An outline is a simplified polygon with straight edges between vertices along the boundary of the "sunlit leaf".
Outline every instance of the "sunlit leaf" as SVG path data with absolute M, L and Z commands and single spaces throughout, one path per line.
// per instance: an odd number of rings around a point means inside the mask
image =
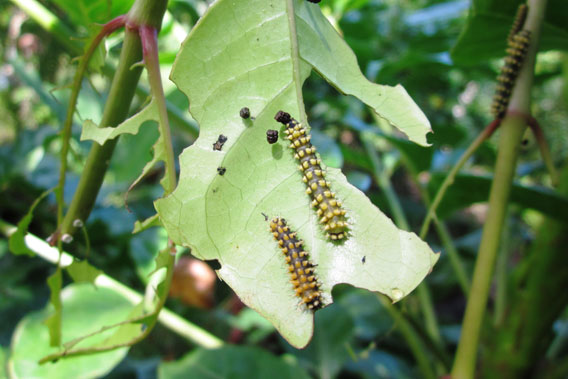
M 50 338 L 47 329 L 42 323 L 49 311 L 49 307 L 44 310 L 28 314 L 18 325 L 12 337 L 11 350 L 8 366 L 11 377 L 16 378 L 89 378 L 102 377 L 121 361 L 127 352 L 126 347 L 110 352 L 81 357 L 73 357 L 42 365 L 37 362 L 46 355 L 57 351 L 59 349 L 49 346 Z M 75 284 L 67 287 L 61 292 L 63 304 L 63 340 L 69 340 L 80 335 L 93 332 L 126 316 L 132 307 L 128 301 L 118 293 L 106 288 L 96 288 L 87 284 Z M 91 337 L 88 343 L 92 344 L 106 339 L 112 331 L 107 332 Z
M 416 235 L 400 230 L 336 169 L 328 168 L 327 178 L 346 208 L 350 227 L 350 237 L 342 244 L 328 243 L 322 232 L 291 151 L 283 139 L 271 146 L 266 141 L 266 129 L 281 129 L 273 118 L 278 110 L 284 110 L 301 120 L 301 86 L 313 68 L 343 92 L 355 94 L 417 141 L 425 142 L 424 135 L 430 129 L 427 120 L 401 87 L 385 87 L 372 84 L 361 75 L 352 52 L 321 13 L 318 6 L 305 1 L 220 1 L 214 3 L 184 43 L 174 66 L 172 78 L 190 100 L 190 111 L 200 125 L 199 139 L 180 156 L 180 184 L 172 196 L 156 202 L 159 215 L 171 238 L 177 243 L 192 248 L 192 254 L 200 258 L 220 261 L 219 276 L 234 289 L 243 302 L 267 318 L 292 345 L 303 348 L 308 342 L 313 330 L 313 314 L 303 309 L 294 293 L 282 254 L 273 238 L 263 215 L 285 217 L 292 229 L 297 231 L 315 264 L 326 304 L 332 303 L 331 290 L 335 284 L 346 283 L 387 294 L 396 301 L 411 292 L 431 269 L 438 257 Z M 221 151 L 212 148 L 221 133 L 228 138 Z M 242 120 L 238 111 L 246 105 L 255 119 Z M 295 55 L 293 47 L 298 42 L 299 56 Z M 218 167 L 226 168 L 223 176 L 218 174 Z
M 77 283 L 85 282 L 90 283 L 94 283 L 95 279 L 103 272 L 92 266 L 86 261 L 75 261 L 71 265 L 66 268 L 67 271 L 74 281 Z

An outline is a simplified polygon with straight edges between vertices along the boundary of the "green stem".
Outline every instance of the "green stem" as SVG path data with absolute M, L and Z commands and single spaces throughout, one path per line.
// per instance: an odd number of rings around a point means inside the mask
M 369 133 L 362 133 L 360 136 L 366 151 L 371 161 L 373 169 L 373 175 L 375 179 L 380 186 L 386 197 L 390 207 L 393 213 L 393 217 L 397 226 L 408 231 L 410 227 L 407 220 L 399 200 L 393 188 L 387 172 L 384 168 L 374 147 L 372 142 L 373 134 Z M 441 347 L 442 341 L 430 293 L 426 285 L 422 283 L 417 288 L 417 293 L 421 306 L 426 325 L 426 329 L 430 337 L 436 343 Z
M 434 218 L 434 223 L 438 235 L 450 261 L 450 263 L 456 276 L 458 282 L 465 296 L 468 297 L 470 292 L 470 280 L 467 274 L 458 252 L 453 242 L 447 227 L 444 223 Z
M 501 235 L 521 141 L 527 125 L 526 118 L 521 114 L 530 114 L 530 97 L 534 73 L 534 67 L 540 33 L 540 27 L 543 21 L 546 8 L 546 0 L 529 0 L 529 11 L 525 25 L 532 33 L 531 43 L 517 81 L 514 87 L 507 115 L 502 124 L 495 172 L 489 199 L 489 210 L 483 231 L 473 277 L 471 293 L 466 308 L 461 335 L 452 372 L 452 378 L 474 378 L 481 327 L 484 316 Z
M 141 60 L 142 54 L 140 40 L 137 32 L 126 28 L 125 35 L 118 68 L 112 83 L 100 124 L 105 127 L 117 125 L 127 117 L 130 105 L 134 95 L 134 90 L 141 74 L 142 67 L 136 66 L 132 67 Z M 67 213 L 61 225 L 61 234 L 73 234 L 76 229 L 73 225 L 75 220 L 81 220 L 84 224 L 93 207 L 118 139 L 113 139 L 101 145 L 93 143 L 77 188 Z
M 158 321 L 166 327 L 178 334 L 190 342 L 206 348 L 216 348 L 222 345 L 223 341 L 206 331 L 182 318 L 170 310 L 163 308 L 158 317 Z M 96 286 L 103 286 L 111 289 L 122 295 L 134 305 L 138 304 L 143 300 L 143 296 L 132 289 L 104 274 L 100 274 L 95 281 Z M 59 257 L 59 253 L 57 249 L 51 246 L 43 240 L 29 233 L 25 237 L 26 245 L 36 254 L 50 263 L 57 264 Z M 8 237 L 16 231 L 16 227 L 0 219 L 0 233 Z M 73 257 L 64 251 L 61 255 L 61 267 L 69 266 L 73 261 Z
M 489 210 L 483 231 L 473 277 L 471 291 L 464 318 L 462 332 L 451 377 L 460 378 L 473 378 L 480 332 L 489 292 L 504 222 L 519 149 L 526 126 L 525 118 L 516 117 L 506 117 L 501 126 L 501 133 L 496 166 L 489 201 Z
M 386 296 L 378 295 L 379 300 L 394 321 L 397 328 L 404 338 L 417 361 L 420 370 L 422 375 L 421 378 L 435 379 L 436 376 L 430 364 L 430 359 L 426 353 L 427 349 L 411 325 L 394 305 L 390 301 Z
M 176 185 L 176 175 L 174 155 L 166 105 L 161 79 L 158 55 L 157 32 L 155 28 L 147 26 L 140 26 L 140 36 L 142 44 L 145 64 L 148 72 L 148 76 L 152 91 L 153 97 L 157 104 L 160 122 L 159 124 L 166 157 L 165 162 L 166 179 L 165 190 L 165 196 L 169 195 L 174 189 Z
M 93 54 L 100 43 L 105 37 L 117 29 L 123 26 L 125 20 L 124 16 L 119 16 L 103 26 L 102 30 L 96 35 L 81 58 L 73 79 L 72 91 L 67 110 L 66 116 L 61 135 L 62 144 L 60 161 L 59 180 L 57 190 L 57 224 L 60 228 L 63 218 L 64 196 L 64 191 L 67 168 L 67 160 L 74 114 L 81 87 L 82 79 L 85 73 L 90 60 Z
M 456 175 L 463 166 L 484 141 L 490 137 L 499 125 L 499 120 L 496 120 L 487 126 L 484 130 L 470 145 L 462 155 L 457 163 L 452 168 L 442 183 L 431 204 L 420 231 L 419 237 L 424 240 L 428 232 L 429 226 L 436 213 L 435 213 L 447 190 L 453 183 Z

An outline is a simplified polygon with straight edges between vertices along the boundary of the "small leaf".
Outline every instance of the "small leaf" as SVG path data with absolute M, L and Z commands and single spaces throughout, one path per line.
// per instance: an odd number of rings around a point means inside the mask
M 100 127 L 90 120 L 86 120 L 83 126 L 81 137 L 81 141 L 88 140 L 92 140 L 101 145 L 107 141 L 115 138 L 122 134 L 126 133 L 136 135 L 142 123 L 152 120 L 157 122 L 158 118 L 157 107 L 154 101 L 151 101 L 145 108 L 115 127 Z
M 92 266 L 85 260 L 81 261 L 74 260 L 72 264 L 65 268 L 71 277 L 76 283 L 80 283 L 85 282 L 94 284 L 96 278 L 104 272 Z
M 28 248 L 25 242 L 25 236 L 28 232 L 28 228 L 33 218 L 33 212 L 37 206 L 47 195 L 53 191 L 51 189 L 42 193 L 34 202 L 26 214 L 18 224 L 17 229 L 9 238 L 9 248 L 12 253 L 16 255 L 25 255 L 34 256 L 35 254 L 32 250 Z
M 134 225 L 134 229 L 133 229 L 132 233 L 135 234 L 139 233 L 153 227 L 156 227 L 161 226 L 160 220 L 159 219 L 158 214 L 156 214 L 142 221 L 137 220 Z

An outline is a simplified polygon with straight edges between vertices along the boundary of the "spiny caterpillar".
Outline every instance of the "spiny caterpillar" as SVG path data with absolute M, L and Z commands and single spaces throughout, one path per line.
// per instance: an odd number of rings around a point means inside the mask
M 492 112 L 496 118 L 500 119 L 504 117 L 516 79 L 518 75 L 529 47 L 531 34 L 529 30 L 523 30 L 514 35 L 507 49 L 507 55 L 505 59 L 505 63 L 501 70 L 497 80 L 498 84 L 493 100 L 492 107 Z
M 291 141 L 290 147 L 296 151 L 294 156 L 300 163 L 299 168 L 303 173 L 303 180 L 307 187 L 306 192 L 312 198 L 312 206 L 317 208 L 317 214 L 320 218 L 320 223 L 324 225 L 324 230 L 328 239 L 335 240 L 340 240 L 347 237 L 347 223 L 345 219 L 345 212 L 340 201 L 335 198 L 335 193 L 330 190 L 329 183 L 325 179 L 325 172 L 321 167 L 321 161 L 316 154 L 316 149 L 310 142 L 311 137 L 303 126 L 294 119 L 287 112 L 280 111 L 275 115 L 275 120 L 287 126 L 285 132 L 287 139 Z
M 271 144 L 273 144 L 277 142 L 278 141 L 278 137 L 279 135 L 277 130 L 273 130 L 269 129 L 266 133 L 268 143 Z
M 314 270 L 314 265 L 309 261 L 307 252 L 302 249 L 303 241 L 298 239 L 296 232 L 291 232 L 286 223 L 286 219 L 275 217 L 270 223 L 270 229 L 275 239 L 278 243 L 284 255 L 295 291 L 296 295 L 301 298 L 301 304 L 306 304 L 307 308 L 315 311 L 323 306 L 321 294 Z
M 520 4 L 517 10 L 517 12 L 512 26 L 507 39 L 508 43 L 512 43 L 515 35 L 521 31 L 524 25 L 528 11 L 528 6 L 525 4 Z
M 507 55 L 505 59 L 505 63 L 501 70 L 497 80 L 498 82 L 495 95 L 494 96 L 491 110 L 494 116 L 498 119 L 502 119 L 505 115 L 514 85 L 527 52 L 530 41 L 531 33 L 523 28 L 528 12 L 528 6 L 522 3 L 518 8 L 515 18 L 507 39 L 508 48 L 506 49 Z

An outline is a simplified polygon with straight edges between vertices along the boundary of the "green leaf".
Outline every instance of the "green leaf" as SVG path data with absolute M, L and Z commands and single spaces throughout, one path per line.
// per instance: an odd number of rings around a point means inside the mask
M 31 313 L 21 320 L 13 334 L 8 367 L 11 378 L 88 378 L 103 377 L 122 360 L 129 349 L 123 348 L 109 352 L 80 357 L 72 357 L 41 365 L 37 362 L 43 357 L 58 350 L 49 346 L 50 338 L 46 329 L 42 322 L 49 312 L 49 307 L 43 310 Z M 106 325 L 126 316 L 132 307 L 126 299 L 116 292 L 104 287 L 96 288 L 87 284 L 74 284 L 67 287 L 62 291 L 63 306 L 63 340 L 69 340 L 83 334 L 95 331 Z M 109 336 L 108 332 L 91 337 L 87 342 L 93 344 L 103 340 Z
M 134 225 L 134 229 L 133 229 L 132 233 L 135 234 L 139 233 L 153 227 L 157 227 L 162 225 L 161 224 L 159 218 L 157 214 L 154 215 L 142 221 L 137 220 Z
M 296 364 L 286 361 L 258 348 L 239 346 L 226 346 L 215 350 L 197 349 L 187 355 L 178 361 L 160 364 L 158 368 L 158 377 L 164 379 L 187 378 L 189 374 L 194 379 L 218 377 L 216 378 L 262 378 L 281 379 L 293 378 L 300 379 L 309 377 L 306 372 Z
M 313 341 L 304 351 L 300 352 L 297 350 L 293 351 L 299 357 L 297 358 L 306 360 L 309 365 L 314 367 L 317 374 L 316 377 L 325 378 L 332 378 L 336 377 L 346 361 L 350 359 L 349 353 L 345 346 L 354 338 L 354 323 L 352 318 L 346 309 L 339 304 L 332 306 L 316 313 L 316 328 Z M 379 303 L 375 298 L 374 303 Z
M 91 120 L 86 120 L 84 123 L 81 136 L 81 141 L 88 140 L 92 140 L 101 145 L 107 141 L 115 138 L 122 134 L 126 133 L 136 135 L 144 122 L 152 120 L 158 122 L 158 116 L 156 102 L 151 101 L 145 108 L 115 127 L 99 127 Z
M 6 370 L 6 354 L 5 350 L 1 345 L 0 348 L 0 379 L 4 379 L 8 378 L 8 376 Z
M 200 125 L 200 138 L 180 155 L 180 183 L 172 195 L 155 203 L 158 213 L 172 241 L 190 248 L 196 257 L 220 262 L 219 276 L 234 289 L 243 302 L 267 318 L 293 346 L 302 347 L 308 343 L 313 330 L 313 314 L 303 309 L 294 293 L 282 254 L 273 238 L 263 215 L 285 217 L 292 229 L 297 231 L 316 266 L 326 304 L 332 303 L 331 290 L 335 284 L 344 283 L 384 293 L 396 301 L 411 292 L 431 269 L 438 258 L 415 234 L 401 231 L 358 190 L 347 182 L 340 170 L 328 168 L 327 178 L 347 209 L 351 237 L 341 245 L 328 242 L 321 231 L 292 153 L 283 139 L 273 145 L 266 143 L 266 129 L 281 128 L 273 118 L 277 111 L 284 110 L 301 119 L 300 93 L 303 82 L 314 68 L 343 91 L 356 94 L 366 101 L 381 103 L 380 112 L 417 139 L 422 138 L 428 128 L 425 119 L 401 87 L 377 87 L 361 76 L 353 54 L 321 13 L 318 6 L 305 1 L 235 1 L 219 0 L 213 4 L 185 41 L 174 65 L 172 78 L 189 99 L 191 112 Z M 220 152 L 214 150 L 213 145 L 221 133 L 229 138 Z M 239 110 L 246 105 L 255 120 L 241 120 Z M 299 42 L 300 58 L 292 54 L 291 45 Z M 298 25 L 298 40 L 291 26 L 291 20 Z M 217 167 L 227 168 L 224 175 L 218 175 Z M 291 5 L 296 9 L 296 16 L 288 13 Z
M 81 140 L 92 140 L 102 145 L 105 142 L 115 138 L 122 134 L 138 134 L 139 130 L 143 123 L 150 121 L 154 121 L 158 122 L 159 118 L 157 105 L 153 99 L 145 108 L 126 120 L 116 127 L 98 127 L 95 123 L 90 120 L 86 120 L 84 124 L 81 136 Z M 144 178 L 144 177 L 154 166 L 158 161 L 165 161 L 166 154 L 162 135 L 160 134 L 153 146 L 153 157 L 144 167 L 141 174 L 138 177 L 130 186 L 129 191 Z M 161 181 L 163 187 L 166 176 Z
M 451 52 L 451 56 L 456 64 L 470 65 L 485 62 L 489 59 L 503 57 L 505 53 L 507 36 L 517 10 L 518 5 L 525 2 L 520 0 L 511 1 L 493 0 L 474 0 L 471 6 L 466 24 L 455 46 Z M 538 49 L 542 51 L 557 49 L 567 50 L 568 44 L 568 24 L 565 16 L 568 12 L 568 3 L 564 0 L 550 0 L 547 5 L 547 10 Z
M 81 261 L 74 260 L 72 264 L 65 268 L 71 277 L 76 283 L 80 283 L 85 282 L 94 284 L 95 279 L 104 272 L 92 266 L 85 260 Z
M 446 217 L 456 210 L 463 208 L 477 202 L 486 202 L 488 198 L 492 180 L 492 176 L 482 176 L 467 174 L 460 174 L 456 176 L 453 184 L 449 188 L 438 208 L 437 215 L 442 218 Z M 561 195 L 547 188 L 532 186 L 526 186 L 518 183 L 514 183 L 511 192 L 511 202 L 515 203 L 525 208 L 532 208 L 550 217 L 560 220 L 565 220 L 568 213 L 568 198 Z M 441 183 L 445 177 L 447 173 L 436 173 L 432 177 L 428 185 L 431 194 L 435 194 Z
M 82 26 L 89 25 L 95 23 L 104 23 L 119 15 L 127 13 L 134 1 L 135 0 L 115 0 L 111 1 L 105 0 L 54 0 L 53 2 L 63 9 L 75 25 Z
M 25 236 L 28 232 L 28 228 L 33 218 L 33 212 L 37 206 L 47 195 L 53 191 L 51 189 L 42 193 L 32 204 L 26 214 L 18 224 L 17 229 L 9 238 L 9 248 L 12 253 L 16 255 L 25 255 L 34 256 L 35 254 L 32 250 L 28 248 L 25 242 Z
M 48 327 L 50 339 L 50 346 L 57 346 L 61 345 L 62 312 L 61 292 L 62 284 L 62 272 L 60 267 L 58 267 L 54 274 L 50 275 L 47 280 L 47 283 L 50 289 L 50 303 L 54 309 L 50 316 L 46 318 L 45 325 Z

